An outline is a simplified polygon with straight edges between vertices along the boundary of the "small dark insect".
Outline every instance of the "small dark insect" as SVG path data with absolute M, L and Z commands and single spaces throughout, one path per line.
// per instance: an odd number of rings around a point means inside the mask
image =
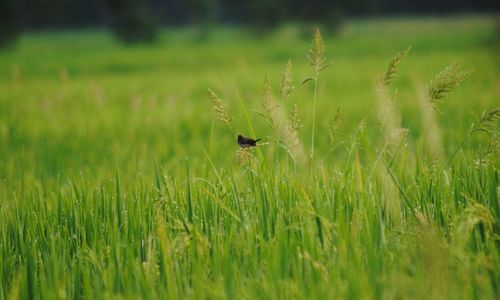
M 256 140 L 249 138 L 243 137 L 242 135 L 238 135 L 238 137 L 237 141 L 239 145 L 243 148 L 256 146 L 256 143 L 262 139 L 256 139 Z

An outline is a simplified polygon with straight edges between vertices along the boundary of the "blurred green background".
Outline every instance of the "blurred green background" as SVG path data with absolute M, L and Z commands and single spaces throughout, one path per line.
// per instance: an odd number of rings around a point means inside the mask
M 152 170 L 154 162 L 175 166 L 187 156 L 197 164 L 205 160 L 204 151 L 208 152 L 220 166 L 235 165 L 236 137 L 214 121 L 208 87 L 218 93 L 234 116 L 235 132 L 250 135 L 239 99 L 243 101 L 258 136 L 267 139 L 271 134 L 264 119 L 255 111 L 261 111 L 261 96 L 264 77 L 269 76 L 274 94 L 278 95 L 282 72 L 288 59 L 292 60 L 295 85 L 313 74 L 306 57 L 311 38 L 303 38 L 303 26 L 283 25 L 262 37 L 240 27 L 217 27 L 209 40 L 198 41 L 195 27 L 162 30 L 156 43 L 125 46 L 118 42 L 106 31 L 92 30 L 43 31 L 23 34 L 15 46 L 0 53 L 0 154 L 3 158 L 0 168 L 3 177 L 15 178 L 28 175 L 44 180 L 62 176 L 72 176 L 81 172 L 90 176 L 112 175 L 116 165 L 128 172 Z M 444 138 L 445 151 L 449 153 L 460 141 L 474 119 L 472 113 L 479 114 L 498 105 L 499 85 L 498 39 L 495 18 L 491 16 L 464 16 L 442 18 L 432 17 L 353 20 L 346 22 L 335 37 L 325 37 L 327 60 L 334 65 L 321 73 L 318 98 L 318 150 L 325 155 L 329 152 L 328 123 L 339 107 L 344 111 L 345 119 L 341 134 L 344 140 L 354 133 L 359 122 L 365 118 L 368 124 L 367 134 L 375 143 L 380 133 L 376 110 L 374 82 L 377 74 L 384 73 L 389 60 L 400 50 L 412 45 L 411 53 L 402 64 L 395 86 L 399 90 L 394 103 L 402 116 L 402 126 L 410 129 L 410 142 L 419 146 L 422 127 L 417 90 L 430 82 L 437 72 L 452 63 L 458 63 L 462 69 L 473 70 L 472 76 L 447 98 L 438 119 Z M 297 104 L 304 127 L 298 132 L 302 139 L 309 141 L 313 85 L 305 84 L 294 91 L 289 102 Z M 343 156 L 328 156 L 328 161 L 342 161 Z
M 498 151 L 500 143 L 498 129 L 500 85 L 498 1 L 406 1 L 386 0 L 302 1 L 150 0 L 78 0 L 0 1 L 0 266 L 0 299 L 165 299 L 447 299 L 497 299 L 500 284 Z M 309 163 L 292 163 L 285 140 L 264 118 L 262 102 L 266 77 L 270 83 L 270 95 L 279 101 L 283 70 L 290 59 L 295 89 L 278 110 L 290 113 L 295 104 L 302 127 L 296 133 Z M 471 73 L 460 85 L 450 84 L 441 90 L 451 90 L 433 112 L 426 90 L 438 73 L 441 84 L 454 74 L 438 72 L 453 64 Z M 318 81 L 308 79 L 316 75 L 307 58 L 315 27 L 322 30 L 327 68 L 320 72 Z M 235 141 L 237 134 L 263 139 L 250 162 L 239 164 L 236 153 L 243 153 Z M 411 50 L 396 68 L 394 83 L 381 89 L 380 80 L 395 54 L 411 46 Z M 208 90 L 216 91 L 232 118 L 232 131 L 218 121 Z M 403 127 L 409 135 L 392 145 L 387 137 Z M 386 115 L 393 115 L 392 124 L 385 126 Z M 485 110 L 492 114 L 477 123 Z M 332 147 L 331 132 L 338 134 Z

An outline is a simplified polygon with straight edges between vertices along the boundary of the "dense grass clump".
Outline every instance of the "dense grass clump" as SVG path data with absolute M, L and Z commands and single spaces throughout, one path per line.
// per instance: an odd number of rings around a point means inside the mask
M 494 88 L 498 83 L 493 21 L 487 18 L 466 18 L 440 21 L 426 20 L 353 22 L 337 40 L 323 40 L 317 31 L 310 47 L 288 27 L 263 42 L 222 28 L 214 34 L 214 40 L 196 44 L 183 39 L 187 33 L 165 37 L 170 43 L 123 49 L 101 33 L 65 33 L 23 37 L 18 48 L 0 55 L 0 292 L 0 299 L 120 298 L 301 299 L 498 298 L 500 282 L 498 120 L 500 116 Z M 264 139 L 258 147 L 239 149 L 235 141 L 237 133 Z M 29 54 L 38 49 L 38 60 Z

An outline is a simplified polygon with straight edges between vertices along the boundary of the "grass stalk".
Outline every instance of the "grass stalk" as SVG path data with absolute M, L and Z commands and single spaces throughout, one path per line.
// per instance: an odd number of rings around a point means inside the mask
M 319 78 L 319 72 L 317 72 L 315 76 L 314 83 L 313 105 L 312 119 L 312 123 L 311 144 L 311 169 L 313 169 L 314 164 L 315 144 L 316 114 L 316 113 L 317 91 Z

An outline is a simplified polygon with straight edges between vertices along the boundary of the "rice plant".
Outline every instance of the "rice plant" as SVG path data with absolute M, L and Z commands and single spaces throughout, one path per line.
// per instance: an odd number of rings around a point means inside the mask
M 492 65 L 476 53 L 484 53 L 484 38 L 473 38 L 485 25 L 461 21 L 464 32 L 442 32 L 438 43 L 422 34 L 412 42 L 413 49 L 400 51 L 386 66 L 387 54 L 402 46 L 381 35 L 374 39 L 362 34 L 370 53 L 385 50 L 363 60 L 352 40 L 323 40 L 317 30 L 308 60 L 293 62 L 276 54 L 284 40 L 253 43 L 249 40 L 229 45 L 208 43 L 195 50 L 180 43 L 182 53 L 139 49 L 125 53 L 140 67 L 151 66 L 140 76 L 117 76 L 113 65 L 78 67 L 79 60 L 63 50 L 73 44 L 64 42 L 56 58 L 70 61 L 62 86 L 59 77 L 49 78 L 36 64 L 22 64 L 14 69 L 16 81 L 0 79 L 0 208 L 0 299 L 348 299 L 450 299 L 497 299 L 500 285 L 499 227 L 498 120 L 500 116 L 490 83 L 497 79 Z M 432 78 L 433 62 L 445 59 L 426 50 L 447 47 L 474 59 L 476 72 L 463 82 L 464 73 L 441 72 L 426 86 L 420 83 L 421 78 Z M 263 46 L 265 55 L 250 56 L 264 61 L 263 66 L 235 55 L 229 64 L 217 50 L 229 48 L 244 53 L 248 46 Z M 238 133 L 264 140 L 255 147 L 240 147 L 235 138 Z M 180 60 L 185 68 L 166 81 L 162 63 L 174 68 Z M 325 70 L 327 49 L 338 54 L 336 70 Z M 309 63 L 313 65 L 314 87 L 296 81 L 309 71 Z M 85 69 L 99 68 L 108 72 L 100 78 L 85 77 Z M 97 53 L 95 61 L 107 61 L 120 50 L 111 47 L 110 53 Z M 156 59 L 152 65 L 142 51 L 161 58 L 167 52 L 175 61 Z M 21 47 L 40 46 L 44 39 L 26 38 Z M 202 53 L 194 63 L 184 58 L 190 50 Z M 294 49 L 307 50 L 306 43 L 290 41 Z M 206 70 L 198 65 L 210 56 Z M 478 102 L 467 102 L 472 93 Z M 365 30 L 362 23 L 351 30 Z

